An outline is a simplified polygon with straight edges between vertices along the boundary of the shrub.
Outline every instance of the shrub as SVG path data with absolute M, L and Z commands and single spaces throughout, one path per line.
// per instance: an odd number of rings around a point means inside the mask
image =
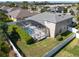
M 61 41 L 63 40 L 63 37 L 61 35 L 57 35 L 56 38 L 56 40 Z
M 10 49 L 9 45 L 8 45 L 5 43 L 3 43 L 1 47 L 1 51 L 2 51 L 7 54 L 8 52 L 9 54 Z
M 79 25 L 78 25 L 74 28 L 78 29 L 79 27 Z
M 67 8 L 64 8 L 64 13 L 67 13 Z

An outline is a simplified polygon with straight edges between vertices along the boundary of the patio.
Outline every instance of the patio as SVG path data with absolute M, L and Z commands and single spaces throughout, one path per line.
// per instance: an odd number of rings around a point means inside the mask
M 41 40 L 47 37 L 48 36 L 47 31 L 48 29 L 44 26 L 38 23 L 35 23 L 33 20 L 33 23 L 30 19 L 30 21 L 25 21 L 17 22 L 17 25 L 22 27 L 22 29 L 23 27 L 25 31 L 27 31 L 30 36 L 35 40 Z

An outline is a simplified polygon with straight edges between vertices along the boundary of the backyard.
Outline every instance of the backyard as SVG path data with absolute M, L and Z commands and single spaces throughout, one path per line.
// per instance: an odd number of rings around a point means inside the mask
M 70 43 L 62 50 L 55 56 L 57 57 L 78 57 L 79 55 L 79 39 L 76 38 Z
M 15 25 L 9 25 L 8 32 L 9 34 L 11 32 L 13 27 L 14 27 L 18 28 L 16 30 L 20 36 L 20 40 L 17 41 L 17 45 L 22 51 L 25 55 L 25 56 L 29 56 L 33 57 L 38 56 L 36 57 L 41 56 L 42 56 L 47 52 L 49 51 L 57 45 L 63 41 L 64 40 L 60 41 L 59 41 L 53 38 L 48 38 L 38 42 L 34 43 L 32 38 L 24 29 L 19 26 Z M 69 32 L 67 34 L 65 33 L 62 34 L 63 37 L 66 38 L 68 37 L 73 33 Z

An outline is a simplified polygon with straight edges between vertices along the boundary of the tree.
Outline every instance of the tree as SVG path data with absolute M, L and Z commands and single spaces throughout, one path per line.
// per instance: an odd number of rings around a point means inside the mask
M 35 6 L 31 6 L 31 9 L 34 11 L 38 10 L 37 9 L 37 7 Z
M 75 15 L 74 11 L 72 9 L 69 11 L 71 14 L 71 15 Z
M 61 34 L 60 34 L 56 36 L 56 40 L 61 41 L 64 39 L 62 38 Z
M 11 32 L 10 37 L 12 41 L 12 42 L 16 44 L 19 39 L 20 41 L 20 36 L 16 30 L 18 28 L 14 27 L 13 28 Z
M 22 4 L 21 8 L 28 9 L 28 2 L 27 1 L 23 1 Z
M 5 6 L 12 7 L 16 7 L 16 6 L 15 2 L 11 2 L 7 1 L 5 4 Z
M 63 12 L 64 10 L 64 13 L 67 13 L 67 8 L 64 8 Z
M 8 54 L 10 50 L 10 48 L 8 44 L 6 43 L 5 39 L 6 39 L 5 35 L 2 31 L 1 27 L 0 29 L 0 55 L 1 57 L 8 56 Z
M 8 25 L 5 23 L 3 24 L 2 24 L 1 28 L 2 28 L 4 33 L 7 33 L 8 29 Z
M 42 13 L 43 12 L 48 11 L 46 10 L 50 7 L 47 6 L 45 7 L 43 7 L 40 12 Z
M 11 2 L 9 6 L 12 7 L 16 7 L 16 5 L 13 1 L 12 4 Z
M 0 11 L 0 18 L 1 20 L 0 21 L 7 22 L 13 21 L 10 19 L 9 18 L 5 13 Z

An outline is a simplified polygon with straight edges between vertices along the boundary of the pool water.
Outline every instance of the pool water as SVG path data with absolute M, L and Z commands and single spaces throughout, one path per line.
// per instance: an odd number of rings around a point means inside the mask
M 40 40 L 46 37 L 45 33 L 41 31 L 34 27 L 26 27 L 25 30 L 29 35 L 33 37 L 33 39 L 35 39 L 36 41 L 36 39 Z
M 25 29 L 30 35 L 34 33 L 33 30 L 34 29 L 28 28 Z

